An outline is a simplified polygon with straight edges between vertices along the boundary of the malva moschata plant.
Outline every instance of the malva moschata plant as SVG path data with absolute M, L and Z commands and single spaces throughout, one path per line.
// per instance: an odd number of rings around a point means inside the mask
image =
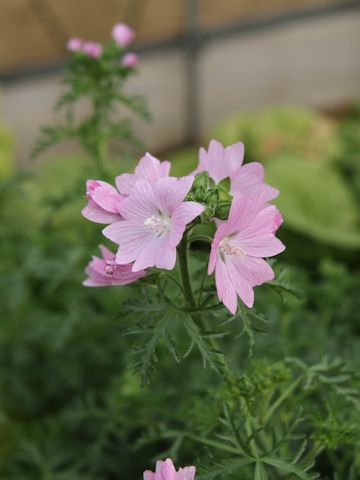
M 65 111 L 65 124 L 43 127 L 39 138 L 32 152 L 34 158 L 48 148 L 64 140 L 73 139 L 77 140 L 94 162 L 100 176 L 106 173 L 104 163 L 107 158 L 110 141 L 120 141 L 123 146 L 129 145 L 137 149 L 142 148 L 142 144 L 133 131 L 130 120 L 122 116 L 119 107 L 125 107 L 141 117 L 145 121 L 150 120 L 150 114 L 143 97 L 138 95 L 129 95 L 124 92 L 124 86 L 129 77 L 135 73 L 139 62 L 137 54 L 127 50 L 136 37 L 133 29 L 124 23 L 118 23 L 113 27 L 111 40 L 105 44 L 76 37 L 69 39 L 67 46 L 70 57 L 66 65 L 64 83 L 66 89 L 59 99 L 55 107 L 56 111 Z M 79 120 L 76 114 L 79 102 L 85 100 L 89 106 L 89 113 Z

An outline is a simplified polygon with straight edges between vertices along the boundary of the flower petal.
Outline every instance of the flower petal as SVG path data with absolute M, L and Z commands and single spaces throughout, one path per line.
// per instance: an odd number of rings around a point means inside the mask
M 263 194 L 265 202 L 269 201 L 278 196 L 279 192 L 278 190 L 264 183 L 264 167 L 259 162 L 253 162 L 245 165 L 238 169 L 231 177 L 231 191 L 233 195 L 236 192 L 241 192 L 251 197 L 254 197 Z

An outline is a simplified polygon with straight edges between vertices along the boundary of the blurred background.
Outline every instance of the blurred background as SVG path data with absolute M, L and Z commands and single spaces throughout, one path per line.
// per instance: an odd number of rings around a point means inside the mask
M 277 102 L 298 103 L 328 109 L 346 106 L 359 95 L 360 63 L 358 52 L 360 40 L 360 20 L 359 2 L 354 0 L 225 0 L 220 3 L 216 0 L 106 0 L 102 1 L 90 0 L 2 0 L 0 7 L 0 75 L 2 116 L 9 122 L 18 140 L 16 148 L 16 162 L 25 165 L 39 127 L 53 120 L 52 106 L 60 93 L 62 65 L 67 55 L 66 42 L 69 37 L 78 36 L 99 41 L 108 41 L 113 23 L 120 19 L 135 28 L 137 33 L 136 47 L 141 54 L 139 75 L 130 82 L 129 91 L 141 92 L 147 97 L 154 120 L 149 126 L 138 125 L 143 140 L 150 150 L 164 150 L 205 137 L 213 125 L 228 114 L 260 107 Z
M 170 446 L 164 440 L 135 450 L 134 445 L 150 424 L 156 423 L 181 425 L 193 407 L 189 402 L 197 394 L 199 412 L 210 380 L 198 361 L 186 359 L 185 366 L 174 369 L 174 361 L 160 351 L 160 369 L 150 389 L 142 389 L 127 368 L 130 339 L 121 333 L 128 326 L 122 316 L 122 301 L 130 296 L 129 288 L 87 289 L 81 285 L 86 265 L 102 240 L 100 229 L 81 217 L 86 179 L 98 175 L 91 161 L 75 142 L 64 142 L 31 161 L 29 156 L 42 126 L 65 120 L 53 107 L 62 92 L 64 68 L 69 58 L 65 43 L 72 35 L 107 43 L 113 25 L 120 21 L 130 24 L 138 33 L 134 48 L 140 58 L 137 74 L 130 78 L 125 92 L 145 95 L 153 120 L 147 124 L 133 115 L 135 133 L 153 154 L 172 160 L 172 173 L 183 176 L 196 166 L 198 147 L 215 138 L 226 145 L 243 140 L 246 160 L 264 163 L 267 182 L 282 191 L 276 202 L 285 217 L 279 235 L 288 247 L 280 259 L 294 287 L 304 292 L 301 299 L 288 299 L 285 305 L 271 293 L 258 293 L 258 306 L 270 319 L 268 337 L 258 340 L 255 356 L 269 363 L 296 356 L 310 364 L 326 355 L 344 360 L 358 372 L 360 365 L 360 281 L 359 262 L 360 240 L 360 1 L 352 0 L 0 0 L 0 478 L 4 480 L 77 480 L 139 478 L 152 457 Z M 353 409 L 328 403 L 326 408 L 318 407 L 324 421 L 306 425 L 310 436 L 328 440 L 329 449 L 321 450 L 316 463 L 324 479 L 357 479 L 360 468 L 360 422 Z M 116 144 L 112 149 L 108 180 L 133 166 L 141 151 L 129 159 Z M 228 354 L 243 373 L 250 363 L 243 337 Z M 184 462 L 192 462 L 196 444 L 190 442 L 176 458 Z M 304 407 L 311 414 L 321 403 L 314 392 L 314 403 Z M 87 115 L 87 105 L 80 104 L 76 114 L 80 117 Z

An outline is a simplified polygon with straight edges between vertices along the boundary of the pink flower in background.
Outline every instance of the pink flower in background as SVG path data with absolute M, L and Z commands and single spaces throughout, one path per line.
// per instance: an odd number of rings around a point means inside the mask
M 183 201 L 192 186 L 194 177 L 188 176 L 177 179 L 173 177 L 162 178 L 153 184 L 147 181 L 138 180 L 133 188 L 131 195 L 121 202 L 119 206 L 119 211 L 124 220 L 110 225 L 103 230 L 103 234 L 112 241 L 120 246 L 116 258 L 116 262 L 121 265 L 134 262 L 133 273 L 146 268 L 155 267 L 170 270 L 174 268 L 176 260 L 176 247 L 180 243 L 187 224 L 193 220 L 203 212 L 204 207 L 196 202 Z
M 101 252 L 102 258 L 93 256 L 85 271 L 88 277 L 82 284 L 89 287 L 98 287 L 116 285 L 124 285 L 132 283 L 145 276 L 147 272 L 143 271 L 140 271 L 136 273 L 132 272 L 132 265 L 117 265 L 115 262 L 115 255 L 108 249 L 104 246 L 100 245 L 99 247 Z
M 116 177 L 116 185 L 119 191 L 123 194 L 130 195 L 133 189 L 138 180 L 146 180 L 152 183 L 161 178 L 168 177 L 171 165 L 170 162 L 166 161 L 161 162 L 149 153 L 146 153 L 140 160 L 137 166 L 136 166 L 134 174 L 123 174 Z
M 121 62 L 122 65 L 129 68 L 133 68 L 137 66 L 139 61 L 139 58 L 137 54 L 132 52 L 128 52 L 130 53 L 125 54 L 122 59 Z
M 123 23 L 118 23 L 113 27 L 112 32 L 112 36 L 118 46 L 123 47 L 127 46 L 128 45 L 134 41 L 135 37 L 135 33 L 133 29 L 129 26 Z
M 83 49 L 84 42 L 81 38 L 77 37 L 73 37 L 69 39 L 67 43 L 67 49 L 70 51 L 74 52 L 79 51 Z
M 145 471 L 143 475 L 143 480 L 194 480 L 196 472 L 195 466 L 191 466 L 180 468 L 177 472 L 173 463 L 169 458 L 164 461 L 158 460 L 156 463 L 156 468 L 155 472 Z
M 101 57 L 102 53 L 102 46 L 99 42 L 88 41 L 84 43 L 83 48 L 82 48 L 84 53 L 88 56 L 96 59 Z
M 94 221 L 92 222 L 107 224 L 119 221 L 121 217 L 118 209 L 120 204 L 125 197 L 119 194 L 113 186 L 103 181 L 93 180 L 89 180 L 85 183 L 87 188 L 86 195 L 89 203 L 82 209 L 82 215 L 89 220 Z
M 237 294 L 248 308 L 252 307 L 254 300 L 253 287 L 274 279 L 274 274 L 271 268 L 263 258 L 276 255 L 286 249 L 281 241 L 274 236 L 275 227 L 280 220 L 279 213 L 275 206 L 264 206 L 263 197 L 251 198 L 238 192 L 234 197 L 230 210 L 228 220 L 221 223 L 216 232 L 212 243 L 208 269 L 209 276 L 215 269 L 215 279 L 218 296 L 231 313 L 235 315 L 237 308 Z
M 236 143 L 225 148 L 222 144 L 215 140 L 211 140 L 208 151 L 201 147 L 199 154 L 199 164 L 194 173 L 198 173 L 202 171 L 207 171 L 209 175 L 216 183 L 220 183 L 224 179 L 229 177 L 231 185 L 231 193 L 241 192 L 253 197 L 264 194 L 264 202 L 268 201 L 276 197 L 279 192 L 274 188 L 264 183 L 264 171 L 263 167 L 260 163 L 254 162 L 243 165 L 244 153 L 244 146 L 242 142 Z

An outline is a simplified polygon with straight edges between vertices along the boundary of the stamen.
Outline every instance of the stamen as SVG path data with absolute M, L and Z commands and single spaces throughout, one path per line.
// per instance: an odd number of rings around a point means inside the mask
M 221 253 L 225 255 L 228 255 L 233 256 L 237 258 L 243 258 L 245 254 L 244 250 L 240 247 L 235 245 L 236 246 L 231 246 L 230 244 L 225 241 L 221 241 L 219 247 Z
M 144 225 L 145 229 L 151 232 L 154 232 L 159 234 L 164 232 L 168 227 L 168 223 L 166 220 L 156 216 L 152 215 L 144 221 Z

